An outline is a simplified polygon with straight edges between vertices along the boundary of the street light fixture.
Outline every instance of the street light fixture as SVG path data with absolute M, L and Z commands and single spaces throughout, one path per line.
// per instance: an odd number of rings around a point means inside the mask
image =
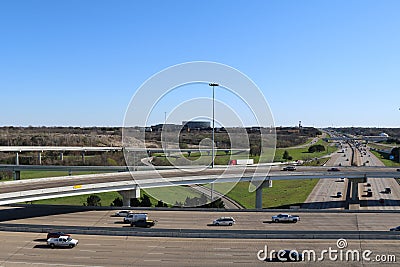
M 217 83 L 210 83 L 209 86 L 211 86 L 213 90 L 212 101 L 212 115 L 213 119 L 212 120 L 212 159 L 211 166 L 213 169 L 214 165 L 214 158 L 215 150 L 214 152 L 215 136 L 215 92 L 214 87 L 218 87 L 220 85 Z

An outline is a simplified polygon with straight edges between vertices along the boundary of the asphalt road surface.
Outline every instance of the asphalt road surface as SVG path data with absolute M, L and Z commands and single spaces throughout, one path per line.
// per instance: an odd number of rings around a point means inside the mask
M 362 241 L 348 240 L 346 249 L 338 249 L 336 240 L 281 240 L 201 239 L 125 237 L 76 235 L 73 237 L 79 240 L 78 246 L 72 249 L 50 249 L 45 244 L 44 234 L 32 233 L 17 233 L 3 232 L 0 236 L 1 247 L 0 252 L 0 266 L 10 267 L 31 266 L 64 266 L 68 267 L 103 266 L 111 267 L 124 266 L 339 266 L 376 266 L 377 257 L 394 260 L 400 257 L 400 243 L 396 241 Z M 265 248 L 270 255 L 271 250 L 294 249 L 301 252 L 305 250 L 315 250 L 317 260 L 320 256 L 324 261 L 308 261 L 296 263 L 280 263 L 260 261 L 257 256 L 261 249 L 260 258 L 264 256 Z M 345 257 L 340 261 L 339 251 L 343 251 L 344 256 L 347 250 L 357 250 L 361 256 L 363 251 L 369 250 L 373 253 L 365 259 L 345 261 Z M 337 259 L 333 262 L 326 253 L 321 257 L 321 251 L 330 249 L 336 250 Z M 336 259 L 333 253 L 331 259 Z M 395 262 L 389 266 L 396 266 Z
M 344 213 L 340 212 L 320 213 L 297 213 L 301 217 L 301 221 L 297 223 L 273 223 L 270 218 L 278 213 L 277 212 L 215 211 L 183 211 L 167 210 L 163 211 L 157 210 L 133 210 L 137 213 L 148 212 L 149 219 L 153 219 L 158 221 L 154 229 L 201 229 L 208 230 L 212 229 L 223 230 L 283 230 L 304 231 L 308 230 L 321 231 L 385 231 L 400 224 L 400 213 Z M 123 223 L 123 217 L 112 217 L 117 210 L 95 211 L 83 211 L 77 208 L 63 209 L 65 208 L 42 208 L 35 205 L 32 207 L 24 208 L 2 207 L 0 210 L 0 223 L 15 224 L 44 225 L 51 227 L 56 232 L 58 226 L 105 227 L 113 227 L 120 228 L 129 226 Z M 237 223 L 231 227 L 218 226 L 210 226 L 213 220 L 225 216 L 233 216 Z M 297 214 L 294 210 L 291 214 Z
M 352 208 L 363 209 L 392 210 L 396 210 L 400 208 L 400 186 L 395 179 L 379 178 L 369 178 L 368 183 L 372 185 L 366 188 L 366 184 L 360 183 L 358 192 L 359 190 L 360 205 L 352 205 Z M 305 203 L 302 207 L 312 209 L 344 209 L 348 183 L 347 179 L 343 182 L 338 179 L 320 179 L 312 192 L 307 199 Z M 351 155 L 352 151 L 348 144 L 343 143 L 338 152 L 334 153 L 330 159 L 326 164 L 326 166 L 335 166 L 339 168 L 349 166 L 351 165 Z M 370 152 L 368 148 L 363 148 L 362 152 L 359 159 L 360 164 L 366 166 L 385 166 L 374 154 Z M 384 194 L 384 188 L 391 187 L 392 193 L 390 194 Z M 372 197 L 368 197 L 366 192 L 370 188 L 372 191 Z M 342 192 L 343 197 L 337 197 L 337 192 Z M 378 199 L 384 199 L 384 203 L 380 203 Z
M 344 209 L 345 205 L 347 186 L 347 179 L 343 180 L 339 179 L 320 179 L 302 206 L 302 208 L 311 209 Z M 332 154 L 331 158 L 327 162 L 324 166 L 339 167 L 351 166 L 351 157 L 352 151 L 348 144 L 343 143 L 338 151 Z M 342 192 L 342 197 L 337 197 L 338 192 Z

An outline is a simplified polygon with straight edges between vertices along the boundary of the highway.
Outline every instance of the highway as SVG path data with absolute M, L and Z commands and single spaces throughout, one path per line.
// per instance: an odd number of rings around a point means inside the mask
M 178 230 L 182 229 L 227 231 L 248 230 L 271 231 L 282 231 L 286 230 L 293 231 L 385 231 L 400 224 L 400 212 L 391 213 L 369 212 L 368 213 L 318 212 L 291 211 L 292 214 L 296 214 L 301 217 L 301 221 L 295 224 L 289 223 L 271 223 L 271 217 L 279 212 L 273 211 L 264 211 L 260 212 L 248 211 L 204 211 L 182 210 L 157 210 L 131 209 L 137 213 L 147 212 L 150 219 L 158 220 L 157 224 L 154 228 L 155 232 L 161 229 L 173 229 Z M 60 227 L 82 227 L 111 228 L 109 227 L 121 229 L 129 226 L 123 223 L 123 217 L 112 217 L 116 210 L 85 210 L 82 208 L 67 208 L 50 206 L 49 210 L 40 206 L 34 205 L 31 207 L 24 208 L 14 207 L 2 207 L 0 210 L 0 224 L 22 224 L 44 226 L 51 229 L 56 230 Z M 222 227 L 210 226 L 213 220 L 224 216 L 231 216 L 235 218 L 236 224 L 231 227 Z
M 342 167 L 340 172 L 329 172 L 327 167 L 299 167 L 298 170 L 290 172 L 281 171 L 281 167 L 277 166 L 273 167 L 268 174 L 270 167 L 260 166 L 234 166 L 232 167 L 225 167 L 183 170 L 182 169 L 149 171 L 138 171 L 133 173 L 134 181 L 129 173 L 113 173 L 82 175 L 47 178 L 2 182 L 0 184 L 0 204 L 7 204 L 56 197 L 112 191 L 132 190 L 138 186 L 142 188 L 147 188 L 176 185 L 204 184 L 212 182 L 227 182 L 248 181 L 255 179 L 265 179 L 267 173 L 270 180 L 289 180 L 314 178 L 325 179 L 346 177 L 349 178 L 358 178 L 366 176 L 376 178 L 376 177 L 387 178 L 400 177 L 400 172 L 396 171 L 396 168 L 382 167 Z
M 398 209 L 400 206 L 400 185 L 393 179 L 374 178 L 373 176 L 369 176 L 368 183 L 370 183 L 372 187 L 366 187 L 366 184 L 360 183 L 358 189 L 359 191 L 360 205 L 352 205 L 351 208 L 364 209 L 376 209 L 380 210 L 391 209 Z M 344 209 L 346 202 L 346 197 L 349 198 L 347 191 L 349 184 L 347 179 L 343 182 L 337 179 L 320 179 L 312 192 L 307 199 L 305 204 L 301 207 L 311 209 Z M 349 145 L 344 142 L 338 152 L 332 154 L 332 156 L 326 164 L 326 166 L 335 166 L 342 170 L 342 169 L 351 165 L 351 155 L 352 151 Z M 368 148 L 362 148 L 362 153 L 358 153 L 358 161 L 361 166 L 379 167 L 383 167 L 384 165 L 374 154 L 370 152 Z M 387 194 L 383 192 L 386 187 L 390 187 L 392 190 L 392 194 Z M 367 197 L 366 191 L 370 188 L 373 193 L 372 197 Z M 343 197 L 336 197 L 337 192 L 342 192 Z M 381 198 L 385 199 L 384 203 L 378 203 Z M 345 174 L 342 178 L 346 178 Z M 343 148 L 344 153 L 341 152 Z
M 313 249 L 320 255 L 321 251 L 330 247 L 337 249 L 335 240 L 266 240 L 198 239 L 125 237 L 73 235 L 79 240 L 78 247 L 71 249 L 50 249 L 44 245 L 44 234 L 32 233 L 1 233 L 0 242 L 4 245 L 0 252 L 0 265 L 5 267 L 38 266 L 94 267 L 145 266 L 263 266 L 321 266 L 321 263 L 325 266 L 347 266 L 374 265 L 363 260 L 359 262 L 331 261 L 326 257 L 322 262 L 302 262 L 294 264 L 288 264 L 268 262 L 262 262 L 257 259 L 258 250 L 264 250 L 266 244 L 268 250 L 295 249 L 300 251 Z M 371 250 L 374 255 L 394 255 L 399 258 L 400 245 L 399 241 L 353 241 L 349 240 L 348 250 Z
M 345 206 L 346 196 L 347 182 L 347 178 L 343 181 L 340 179 L 320 179 L 302 206 L 302 208 L 309 209 L 343 209 Z M 340 166 L 339 168 L 351 166 L 351 149 L 348 144 L 343 143 L 339 148 L 339 150 L 331 155 L 330 159 L 326 162 L 325 166 L 331 167 L 336 166 Z M 337 197 L 337 192 L 342 192 L 343 196 L 341 197 Z
M 292 239 L 288 240 L 278 239 L 224 239 L 223 235 L 219 238 L 172 238 L 154 237 L 93 235 L 71 234 L 79 240 L 79 245 L 72 249 L 50 249 L 45 244 L 46 233 L 10 232 L 1 232 L 0 241 L 3 246 L 0 250 L 0 266 L 12 267 L 17 266 L 158 266 L 214 266 L 218 265 L 229 266 L 259 266 L 266 263 L 260 262 L 257 258 L 257 252 L 267 245 L 269 250 L 294 249 L 301 251 L 307 249 L 313 249 L 319 252 L 330 247 L 337 250 L 336 239 Z M 154 230 L 166 228 L 177 231 L 181 229 L 195 229 L 207 231 L 224 231 L 228 232 L 237 230 L 246 231 L 250 229 L 269 231 L 293 230 L 304 231 L 310 230 L 323 231 L 338 231 L 338 237 L 341 231 L 383 231 L 387 232 L 388 228 L 395 226 L 394 222 L 400 222 L 400 213 L 343 213 L 339 212 L 319 213 L 299 213 L 301 221 L 295 224 L 276 224 L 269 221 L 274 212 L 242 212 L 166 211 L 147 210 L 149 217 L 159 221 Z M 0 211 L 2 223 L 41 225 L 53 225 L 53 229 L 57 231 L 57 226 L 62 227 L 75 226 L 97 228 L 113 227 L 120 229 L 126 225 L 120 223 L 123 218 L 111 217 L 115 210 L 95 211 L 83 211 L 78 208 L 73 208 L 68 212 L 63 208 L 46 209 L 37 207 L 20 208 L 2 207 Z M 400 243 L 396 240 L 359 240 L 349 239 L 348 244 L 348 249 L 371 250 L 375 254 L 394 255 L 399 259 Z M 207 226 L 211 221 L 220 216 L 233 216 L 237 223 L 232 227 L 221 227 Z M 296 266 L 321 266 L 321 262 L 305 262 L 296 264 Z M 339 262 L 345 266 L 357 266 L 368 263 L 364 261 L 360 263 L 348 262 Z M 338 262 L 332 262 L 327 259 L 323 262 L 323 266 L 337 266 Z M 282 263 L 267 263 L 273 266 L 282 266 Z

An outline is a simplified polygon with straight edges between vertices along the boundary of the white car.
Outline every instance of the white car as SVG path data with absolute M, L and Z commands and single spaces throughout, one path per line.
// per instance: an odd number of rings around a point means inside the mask
M 114 216 L 119 217 L 125 217 L 132 213 L 132 211 L 124 210 L 120 211 L 119 211 L 114 214 Z
M 221 217 L 213 221 L 213 225 L 219 226 L 220 225 L 224 225 L 233 226 L 231 225 L 235 224 L 235 220 L 231 217 Z
M 300 221 L 300 217 L 296 215 L 284 214 L 277 214 L 279 215 L 272 216 L 272 221 L 275 222 L 292 222 L 297 223 L 295 222 Z
M 52 248 L 59 247 L 68 247 L 72 248 L 76 246 L 77 246 L 78 242 L 79 241 L 68 236 L 61 236 L 58 238 L 50 238 L 47 240 L 47 244 Z

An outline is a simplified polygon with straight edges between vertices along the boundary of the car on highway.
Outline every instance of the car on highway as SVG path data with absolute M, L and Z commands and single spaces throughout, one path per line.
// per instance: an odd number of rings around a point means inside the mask
M 154 220 L 138 220 L 134 222 L 131 222 L 130 226 L 131 225 L 133 227 L 137 227 L 148 228 L 153 227 L 156 223 L 156 221 Z
M 132 211 L 126 210 L 121 210 L 123 211 L 119 211 L 114 214 L 114 216 L 119 217 L 125 217 L 132 213 Z
M 343 192 L 337 192 L 337 196 L 336 194 L 337 198 L 341 198 L 343 196 L 342 193 Z
M 296 167 L 294 166 L 287 166 L 282 169 L 284 171 L 295 171 L 296 169 Z
M 330 167 L 327 171 L 331 172 L 340 171 L 340 169 L 335 167 L 331 168 Z
M 290 250 L 284 249 L 286 250 L 280 250 L 274 253 L 273 254 L 273 259 L 274 261 L 285 262 L 295 262 L 302 261 L 303 259 L 303 255 L 295 250 Z
M 129 214 L 125 217 L 124 216 L 123 222 L 126 223 L 130 223 L 135 222 L 139 220 L 148 220 L 148 216 L 147 213 L 140 213 L 136 214 L 133 213 Z
M 380 204 L 384 204 L 385 200 L 382 198 L 380 198 L 379 201 Z
M 283 214 L 280 214 L 272 216 L 272 221 L 277 223 L 280 222 L 292 222 L 297 223 L 295 222 L 300 221 L 300 217 L 297 215 Z
M 368 183 L 367 182 L 366 187 L 371 187 L 371 185 L 372 184 Z
M 386 187 L 388 188 L 385 188 L 384 193 L 388 194 L 392 194 L 390 193 L 392 192 L 390 187 Z
M 400 168 L 399 167 L 396 171 L 400 172 Z
M 63 232 L 49 232 L 47 235 L 47 239 L 52 238 L 59 238 L 61 236 L 67 236 L 69 237 L 70 235 Z
M 58 238 L 50 238 L 47 240 L 47 244 L 52 248 L 59 247 L 67 247 L 72 248 L 76 246 L 77 246 L 78 242 L 79 241 L 68 236 L 61 236 Z
M 400 231 L 400 226 L 396 226 L 398 227 L 391 228 L 390 231 Z
M 212 224 L 218 226 L 223 225 L 227 226 L 231 226 L 236 223 L 235 222 L 235 221 L 233 217 L 221 217 L 219 218 L 215 220 L 214 220 Z

